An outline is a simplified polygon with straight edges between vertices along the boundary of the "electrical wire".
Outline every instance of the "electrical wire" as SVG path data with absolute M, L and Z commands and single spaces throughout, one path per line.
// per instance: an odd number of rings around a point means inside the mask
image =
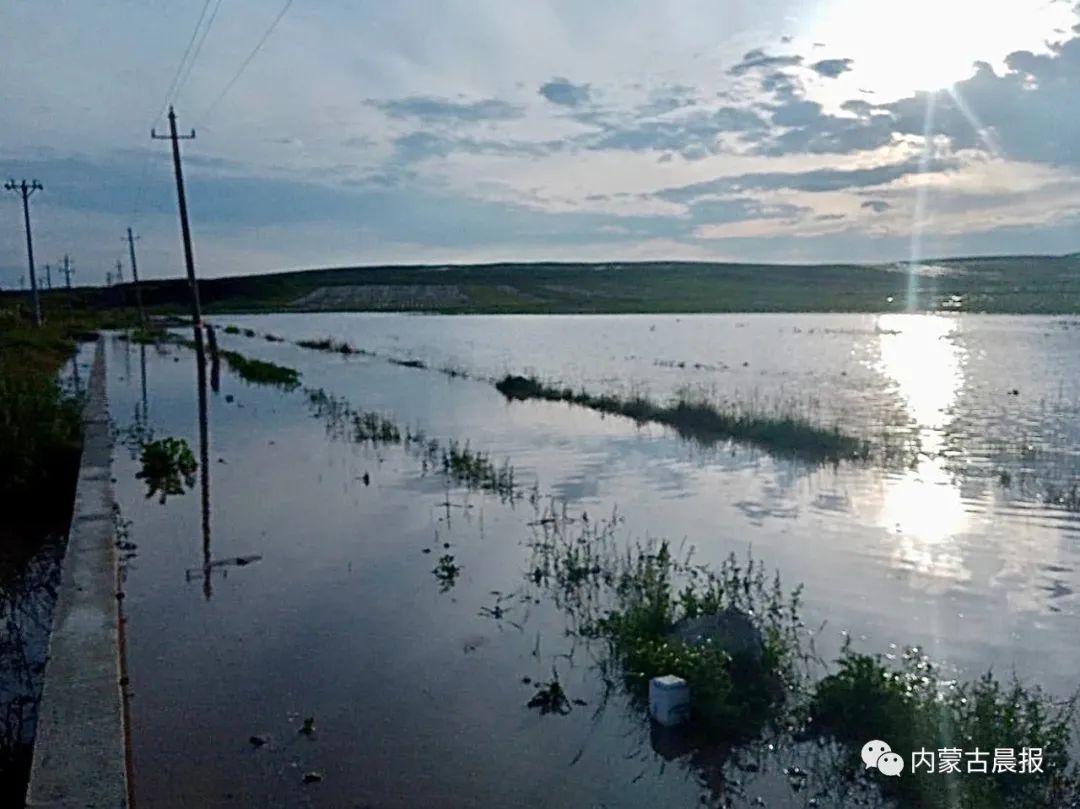
M 200 118 L 200 124 L 204 122 L 210 114 L 225 97 L 242 75 L 258 53 L 292 5 L 293 0 L 286 0 L 285 4 L 242 63 L 236 72 L 225 85 L 223 89 L 209 106 Z
M 187 68 L 174 91 L 174 95 L 178 95 L 183 89 L 191 74 L 198 57 L 217 16 L 223 2 L 223 0 L 216 0 L 214 7 L 188 62 Z
M 169 88 L 165 95 L 165 102 L 163 108 L 157 117 L 159 118 L 164 112 L 177 89 L 181 74 L 185 67 L 206 14 L 210 4 L 211 0 L 204 0 L 203 6 L 196 24 Z

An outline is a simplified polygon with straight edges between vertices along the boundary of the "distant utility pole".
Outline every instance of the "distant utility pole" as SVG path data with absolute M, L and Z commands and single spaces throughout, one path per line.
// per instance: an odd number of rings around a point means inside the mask
M 135 252 L 134 243 L 139 237 L 133 235 L 132 229 L 128 226 L 126 240 L 128 241 L 130 260 L 137 305 L 139 310 L 141 326 L 145 331 L 146 325 L 146 321 L 138 275 Z
M 113 284 L 113 277 L 111 271 L 107 271 L 106 275 L 106 279 L 107 287 L 111 287 Z
M 178 136 L 176 125 L 176 117 L 173 107 L 169 107 L 168 117 L 171 134 L 159 136 L 152 128 L 151 135 L 152 139 L 167 139 L 171 141 L 179 210 L 188 281 L 190 289 L 194 336 L 199 354 L 202 355 L 204 350 L 201 311 L 198 286 L 195 271 L 189 221 L 183 179 L 179 140 L 195 139 L 195 132 L 193 128 L 189 135 Z
M 116 266 L 117 274 L 116 276 L 118 284 L 123 284 L 122 261 L 118 259 L 115 266 Z
M 70 260 L 68 254 L 65 254 L 63 260 L 63 268 L 58 267 L 58 270 L 63 273 L 65 277 L 66 287 L 70 292 L 71 288 L 71 274 L 75 272 L 74 268 L 70 264 Z
M 51 273 L 51 264 L 45 264 L 46 277 L 47 283 L 47 287 L 50 291 L 52 290 Z
M 34 313 L 34 324 L 40 327 L 42 319 L 34 266 L 32 239 L 29 211 L 29 198 L 36 190 L 43 190 L 42 184 L 35 180 L 29 183 L 25 179 L 16 185 L 14 179 L 10 179 L 5 185 L 5 189 L 20 193 L 23 204 L 29 271 L 32 292 Z

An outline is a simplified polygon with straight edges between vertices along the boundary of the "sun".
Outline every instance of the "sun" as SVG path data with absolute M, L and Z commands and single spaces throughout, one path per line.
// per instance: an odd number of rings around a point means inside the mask
M 1047 0 L 1002 0 L 989 4 L 982 0 L 905 0 L 901 2 L 873 2 L 866 0 L 822 0 L 806 13 L 807 30 L 804 35 L 823 56 L 852 58 L 855 67 L 845 80 L 886 100 L 916 92 L 942 90 L 973 74 L 973 63 L 983 61 L 1003 70 L 1005 56 L 1017 50 L 1045 51 L 1048 43 L 1067 39 L 1077 19 L 1069 4 Z M 814 52 L 808 59 L 818 58 Z

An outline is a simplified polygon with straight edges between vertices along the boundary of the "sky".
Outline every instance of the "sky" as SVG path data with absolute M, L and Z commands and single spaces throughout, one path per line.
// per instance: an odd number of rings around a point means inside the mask
M 198 273 L 205 277 L 323 266 L 549 260 L 615 261 L 666 259 L 768 262 L 885 262 L 957 255 L 1080 251 L 1080 9 L 1061 0 L 907 0 L 901 4 L 854 0 L 331 0 L 7 0 L 0 7 L 0 179 L 38 179 L 45 188 L 30 199 L 36 261 L 55 266 L 66 252 L 74 262 L 76 283 L 99 284 L 126 254 L 125 228 L 135 228 L 141 276 L 181 276 L 183 263 L 169 143 L 149 136 L 167 130 L 166 105 L 174 102 L 181 132 L 197 131 L 182 147 Z M 0 287 L 17 287 L 27 267 L 19 196 L 0 196 Z

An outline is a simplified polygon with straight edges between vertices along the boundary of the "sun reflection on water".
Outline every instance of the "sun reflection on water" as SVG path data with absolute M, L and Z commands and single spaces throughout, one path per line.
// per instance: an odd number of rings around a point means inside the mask
M 948 472 L 941 451 L 944 447 L 944 431 L 964 379 L 965 353 L 953 338 L 957 327 L 957 319 L 932 315 L 881 315 L 878 320 L 879 361 L 876 368 L 895 383 L 903 408 L 915 425 L 921 450 L 914 468 L 884 478 L 878 523 L 896 534 L 896 547 L 892 555 L 893 566 L 940 580 L 963 581 L 970 578 L 956 538 L 968 527 L 968 515 L 959 489 Z

